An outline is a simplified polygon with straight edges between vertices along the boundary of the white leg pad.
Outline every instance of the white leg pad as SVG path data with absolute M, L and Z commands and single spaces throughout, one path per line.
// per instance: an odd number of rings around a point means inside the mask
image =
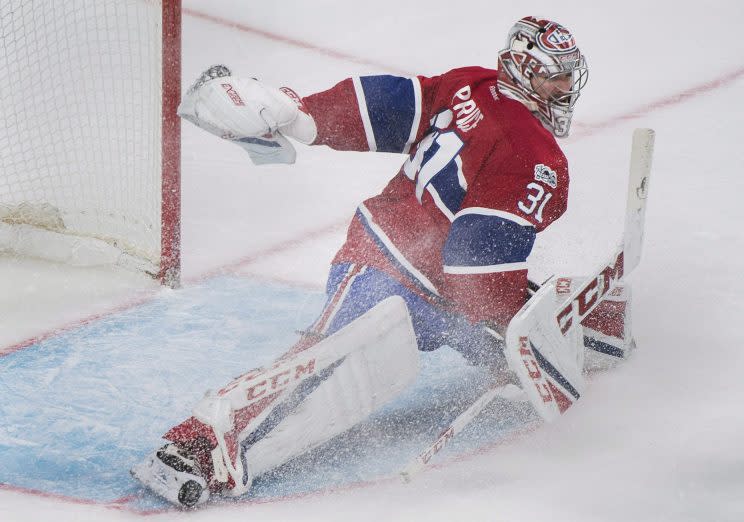
M 256 475 L 283 464 L 351 428 L 395 397 L 415 380 L 419 366 L 418 347 L 408 311 L 403 299 L 397 296 L 386 299 L 344 328 L 290 359 L 282 361 L 267 370 L 259 369 L 237 379 L 231 389 L 222 395 L 210 394 L 193 410 L 196 417 L 212 426 L 218 439 L 224 445 L 223 435 L 232 427 L 232 413 L 255 402 L 275 383 L 284 387 L 274 409 L 269 408 L 250 422 L 238 438 L 243 448 L 236 462 L 225 461 L 237 485 L 230 493 L 235 496 L 245 493 Z M 298 373 L 295 368 L 312 369 Z M 270 375 L 282 375 L 281 381 Z
M 249 448 L 244 455 L 255 474 L 274 468 L 348 430 L 396 397 L 415 380 L 418 370 L 418 355 L 415 337 L 412 330 L 408 331 L 400 330 L 394 335 L 395 339 L 388 339 L 351 354 L 333 372 L 302 404 L 264 438 Z

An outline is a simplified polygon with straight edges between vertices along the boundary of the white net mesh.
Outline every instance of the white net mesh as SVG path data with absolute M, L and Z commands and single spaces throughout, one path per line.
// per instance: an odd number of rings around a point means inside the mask
M 80 237 L 88 237 L 106 241 L 130 255 L 147 260 L 157 266 L 160 260 L 161 152 L 161 2 L 152 0 L 0 0 L 0 111 L 0 220 L 12 224 L 25 223 Z

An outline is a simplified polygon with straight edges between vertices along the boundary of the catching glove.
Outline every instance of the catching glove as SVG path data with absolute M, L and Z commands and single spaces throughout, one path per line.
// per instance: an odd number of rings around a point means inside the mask
M 296 156 L 295 149 L 285 136 L 291 137 L 302 143 L 311 144 L 317 136 L 317 128 L 311 115 L 304 112 L 300 98 L 289 88 L 276 89 L 252 78 L 239 78 L 232 76 L 231 71 L 225 65 L 215 65 L 206 70 L 187 91 L 178 109 L 179 116 L 218 137 L 235 142 L 247 151 L 255 164 L 276 163 L 294 163 Z

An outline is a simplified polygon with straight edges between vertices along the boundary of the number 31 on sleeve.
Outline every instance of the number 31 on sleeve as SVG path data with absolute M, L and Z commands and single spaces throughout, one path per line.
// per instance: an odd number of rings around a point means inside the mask
M 527 196 L 526 194 L 527 203 L 520 200 L 518 206 L 525 214 L 530 215 L 537 211 L 533 217 L 539 222 L 543 222 L 543 211 L 545 206 L 552 196 L 552 192 L 546 192 L 543 186 L 534 182 L 532 182 L 527 185 Z

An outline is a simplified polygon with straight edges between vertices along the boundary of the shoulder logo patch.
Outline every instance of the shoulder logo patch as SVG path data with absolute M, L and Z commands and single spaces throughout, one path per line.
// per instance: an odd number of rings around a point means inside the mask
M 534 177 L 536 181 L 542 182 L 548 185 L 553 188 L 557 188 L 557 175 L 555 171 L 551 169 L 547 166 L 543 164 L 536 164 L 534 170 Z

